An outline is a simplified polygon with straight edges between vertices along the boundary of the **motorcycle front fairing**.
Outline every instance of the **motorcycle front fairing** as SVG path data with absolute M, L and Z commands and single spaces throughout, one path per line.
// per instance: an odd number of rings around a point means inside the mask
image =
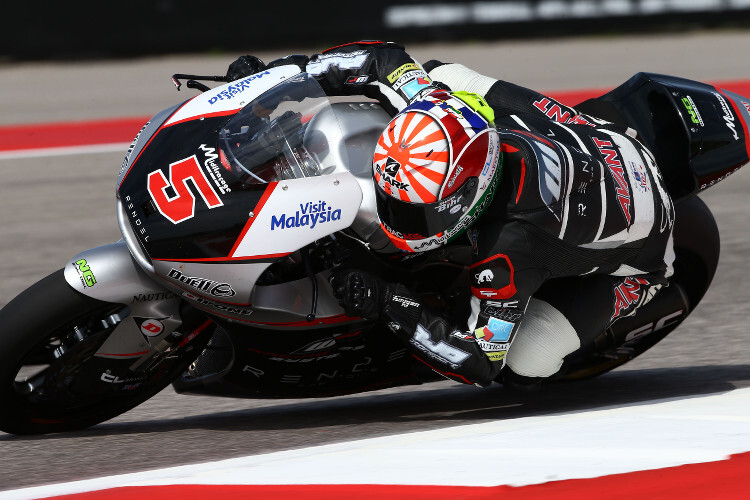
M 279 67 L 203 93 L 179 108 L 162 124 L 122 173 L 118 190 L 121 229 L 137 262 L 164 286 L 204 311 L 241 320 L 253 313 L 251 306 L 256 281 L 271 263 L 313 242 L 352 225 L 363 196 L 355 177 L 346 170 L 346 160 L 335 141 L 341 134 L 335 121 L 327 120 L 324 128 L 310 126 L 318 115 L 329 114 L 330 105 L 319 84 L 295 67 Z M 281 318 L 274 307 L 275 319 L 291 320 L 295 317 Z M 339 308 L 320 314 L 340 314 Z M 290 316 L 300 316 L 301 310 Z
M 311 305 L 278 298 L 280 292 L 253 294 L 256 280 L 270 264 L 316 240 L 349 226 L 357 213 L 362 194 L 355 178 L 346 170 L 345 154 L 327 155 L 338 134 L 336 120 L 331 120 L 329 103 L 316 82 L 292 67 L 277 68 L 206 92 L 186 102 L 157 114 L 143 127 L 129 149 L 118 178 L 117 214 L 124 241 L 83 252 L 67 262 L 65 278 L 75 290 L 91 297 L 128 306 L 130 317 L 119 323 L 102 353 L 123 358 L 147 356 L 151 346 L 181 328 L 183 302 L 218 317 L 244 322 L 252 315 L 255 324 L 304 322 Z M 332 296 L 319 301 L 318 316 L 341 316 L 341 310 Z M 310 279 L 285 284 L 285 296 L 310 295 Z M 326 114 L 325 126 L 312 130 L 308 124 L 319 114 Z M 161 325 L 158 333 L 141 330 L 149 319 Z

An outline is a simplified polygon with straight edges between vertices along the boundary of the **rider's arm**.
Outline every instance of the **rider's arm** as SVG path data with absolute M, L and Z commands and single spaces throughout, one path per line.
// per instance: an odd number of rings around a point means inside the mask
M 481 95 L 493 109 L 497 117 L 510 115 L 527 114 L 539 115 L 563 123 L 592 124 L 605 124 L 603 120 L 581 113 L 574 109 L 536 91 L 505 81 L 483 75 L 463 65 L 454 63 L 442 63 L 431 59 L 424 66 L 429 72 L 430 78 L 447 86 L 454 91 L 463 90 Z
M 362 272 L 350 271 L 334 277 L 332 283 L 334 291 L 348 315 L 367 317 L 378 315 L 382 323 L 406 344 L 415 357 L 445 377 L 468 384 L 487 385 L 497 378 L 505 363 L 505 355 L 514 339 L 530 298 L 548 276 L 546 271 L 536 266 L 521 223 L 509 222 L 499 231 L 488 231 L 487 238 L 478 235 L 478 256 L 470 269 L 472 282 L 462 313 L 452 314 L 426 306 L 419 297 L 402 284 L 384 282 Z
M 391 42 L 371 41 L 360 41 L 331 48 L 309 57 L 302 55 L 291 55 L 271 62 L 266 66 L 258 59 L 251 56 L 243 56 L 231 64 L 227 75 L 228 79 L 236 79 L 264 69 L 291 64 L 298 66 L 316 79 L 326 94 L 331 96 L 346 95 L 363 95 L 378 100 L 390 114 L 394 114 L 404 108 L 420 92 L 430 86 L 431 82 L 426 72 L 400 45 Z
M 407 53 L 402 46 L 391 42 L 371 41 L 361 41 L 335 47 L 312 56 L 304 69 L 318 80 L 327 95 L 363 95 L 376 99 L 393 113 L 402 109 L 422 90 L 430 85 L 429 77 L 418 62 Z
M 530 298 L 548 276 L 547 272 L 534 264 L 521 223 L 512 222 L 504 225 L 498 238 L 483 245 L 481 233 L 479 237 L 480 256 L 471 267 L 471 289 L 468 317 L 458 318 L 447 317 L 424 305 L 404 287 L 397 287 L 383 309 L 381 317 L 391 331 L 407 344 L 415 357 L 446 377 L 462 382 L 483 385 L 489 384 L 498 376 L 505 363 L 505 357 L 515 337 Z

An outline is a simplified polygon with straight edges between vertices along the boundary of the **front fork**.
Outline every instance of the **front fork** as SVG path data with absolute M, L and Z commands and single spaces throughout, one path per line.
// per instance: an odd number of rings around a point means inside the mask
M 106 319 L 114 328 L 95 355 L 102 358 L 133 360 L 129 370 L 136 372 L 144 371 L 171 351 L 186 344 L 210 325 L 211 321 L 204 318 L 184 318 L 184 301 L 177 295 L 158 284 L 135 263 L 124 240 L 87 250 L 79 254 L 69 261 L 64 270 L 64 276 L 69 285 L 80 293 L 99 300 L 124 305 L 123 311 Z

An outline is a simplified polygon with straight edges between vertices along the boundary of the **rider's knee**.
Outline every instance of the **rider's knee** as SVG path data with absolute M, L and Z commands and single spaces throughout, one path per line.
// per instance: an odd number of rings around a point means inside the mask
M 506 357 L 507 366 L 516 374 L 525 377 L 544 378 L 552 376 L 559 371 L 566 356 L 578 349 L 581 345 L 579 337 L 572 325 L 560 311 L 545 301 L 532 298 L 526 310 L 521 327 L 517 333 Z

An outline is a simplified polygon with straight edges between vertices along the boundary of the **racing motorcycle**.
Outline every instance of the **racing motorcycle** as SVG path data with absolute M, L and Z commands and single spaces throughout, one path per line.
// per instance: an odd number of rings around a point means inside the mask
M 375 143 L 391 117 L 373 102 L 330 102 L 314 79 L 293 66 L 275 68 L 211 88 L 200 81 L 221 81 L 223 77 L 173 76 L 178 91 L 182 79 L 201 92 L 185 102 L 158 113 L 145 124 L 129 147 L 117 180 L 117 217 L 122 240 L 81 252 L 59 270 L 26 289 L 0 311 L 0 430 L 18 435 L 83 429 L 128 411 L 172 383 L 177 392 L 248 398 L 325 397 L 441 379 L 409 355 L 406 348 L 376 322 L 345 316 L 327 281 L 330 271 L 343 263 L 404 282 L 435 307 L 448 306 L 469 281 L 470 241 L 401 263 L 387 257 L 389 244 L 378 223 L 371 166 Z M 696 195 L 749 162 L 750 99 L 699 82 L 642 72 L 605 95 L 579 104 L 576 109 L 631 128 L 654 154 L 676 206 L 675 270 L 670 284 L 634 316 L 621 319 L 590 344 L 569 356 L 559 382 L 600 375 L 644 352 L 677 327 L 696 306 L 713 279 L 719 256 L 719 234 L 712 214 Z

